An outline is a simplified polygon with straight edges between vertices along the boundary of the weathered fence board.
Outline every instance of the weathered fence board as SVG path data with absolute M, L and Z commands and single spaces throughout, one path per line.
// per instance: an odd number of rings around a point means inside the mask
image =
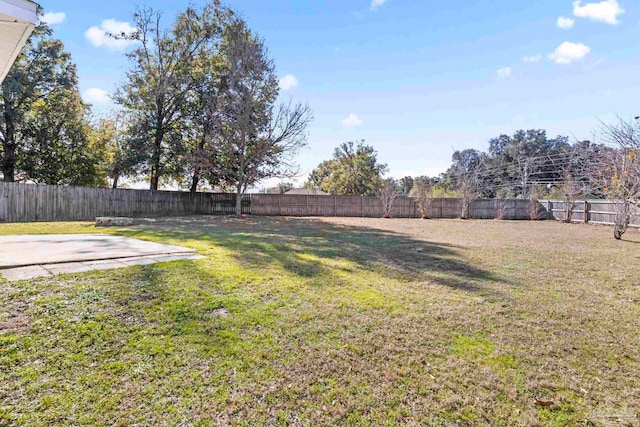
M 588 223 L 612 225 L 615 223 L 621 203 L 608 200 L 595 200 L 579 201 L 575 204 L 571 218 L 572 222 Z M 547 212 L 547 219 L 566 220 L 566 207 L 564 201 L 556 200 L 541 200 L 540 202 Z M 640 209 L 632 204 L 631 209 L 631 226 L 636 227 L 640 227 Z
M 96 188 L 0 183 L 0 222 L 71 221 L 90 221 L 99 216 L 149 217 L 160 216 L 233 214 L 235 210 L 235 194 L 199 193 Z M 242 213 L 269 216 L 381 217 L 383 212 L 381 199 L 374 197 L 345 196 L 284 195 L 251 194 L 243 196 Z M 566 217 L 564 201 L 544 200 L 532 206 L 530 200 L 510 199 L 478 199 L 471 202 L 470 217 L 476 219 L 494 219 L 527 220 L 537 210 L 540 219 L 555 219 L 562 220 Z M 604 200 L 577 201 L 573 211 L 572 221 L 606 224 L 613 224 L 616 220 L 618 203 Z M 462 199 L 437 198 L 432 200 L 430 214 L 431 218 L 459 218 L 462 212 Z M 391 213 L 394 218 L 418 218 L 420 214 L 416 201 L 410 198 L 400 197 L 395 200 Z M 632 225 L 640 227 L 640 209 L 634 206 L 632 213 Z
M 231 214 L 235 212 L 235 194 L 197 193 L 137 190 L 93 188 L 4 183 L 0 183 L 0 222 L 72 221 L 90 221 L 99 216 L 125 216 L 129 217 L 154 216 L 170 216 L 200 214 Z M 250 214 L 250 196 L 246 194 L 243 198 L 243 213 Z
M 251 194 L 251 212 L 255 215 L 317 216 L 360 217 L 382 217 L 383 209 L 381 199 L 374 197 L 345 196 L 265 195 L 261 194 Z M 432 200 L 430 211 L 430 218 L 460 218 L 462 211 L 462 200 L 456 199 L 437 198 Z M 413 198 L 400 197 L 395 200 L 390 215 L 395 218 L 420 218 L 420 212 L 416 202 Z M 492 199 L 482 200 L 478 199 L 471 202 L 471 217 L 477 219 L 492 219 L 496 218 L 497 201 Z M 504 219 L 529 219 L 529 208 L 530 202 L 526 200 L 502 200 L 505 207 Z M 540 213 L 544 216 L 544 208 L 540 205 Z
M 356 196 L 347 196 L 343 197 L 336 197 L 336 215 L 349 217 L 350 216 L 363 216 L 363 198 Z
M 365 217 L 382 217 L 382 203 L 379 198 L 354 196 L 312 196 L 290 195 L 272 195 L 252 194 L 251 199 L 251 213 L 257 215 Z M 470 217 L 474 219 L 485 219 L 528 220 L 534 215 L 539 219 L 564 219 L 564 202 L 545 200 L 537 202 L 521 199 L 476 199 L 471 202 Z M 572 218 L 573 222 L 587 222 L 613 224 L 616 216 L 615 202 L 604 200 L 577 201 Z M 436 198 L 431 201 L 430 218 L 459 218 L 462 213 L 462 199 Z M 419 218 L 420 214 L 416 201 L 410 198 L 400 197 L 395 200 L 391 216 L 397 218 Z M 640 210 L 636 208 L 632 217 L 632 225 L 640 224 Z

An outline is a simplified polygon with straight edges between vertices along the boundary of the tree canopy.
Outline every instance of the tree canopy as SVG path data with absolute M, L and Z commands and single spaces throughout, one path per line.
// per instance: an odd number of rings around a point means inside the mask
M 519 130 L 513 136 L 501 135 L 489 141 L 489 150 L 485 153 L 472 149 L 455 152 L 452 158 L 452 165 L 442 177 L 444 185 L 451 190 L 461 190 L 470 191 L 475 195 L 485 197 L 529 198 L 532 190 L 549 192 L 566 182 L 566 178 L 569 174 L 578 182 L 589 188 L 589 169 L 602 146 L 584 140 L 570 145 L 568 137 L 548 138 L 545 130 Z M 599 190 L 590 187 L 591 194 L 597 195 Z
M 49 184 L 68 184 L 92 186 L 105 184 L 104 176 L 100 176 L 98 165 L 101 160 L 94 150 L 89 121 L 89 107 L 81 100 L 76 66 L 61 41 L 54 38 L 52 30 L 41 21 L 22 50 L 3 83 L 0 98 L 0 158 L 1 170 L 4 182 L 13 182 L 17 180 Z
M 335 149 L 333 159 L 321 163 L 311 174 L 307 183 L 307 187 L 322 190 L 333 195 L 349 195 L 374 196 L 380 188 L 383 176 L 388 170 L 387 165 L 378 162 L 376 150 L 372 146 L 366 145 L 364 140 L 357 142 L 345 142 Z
M 279 89 L 279 84 L 272 59 L 268 55 L 262 40 L 251 32 L 243 20 L 236 18 L 226 26 L 221 47 L 222 66 L 217 99 L 211 121 L 216 131 L 212 142 L 202 152 L 207 161 L 203 167 L 208 179 L 228 188 L 233 188 L 236 194 L 236 214 L 241 214 L 241 195 L 250 186 L 264 179 L 275 177 L 286 178 L 294 175 L 297 171 L 292 158 L 307 141 L 307 126 L 312 119 L 308 106 L 293 103 L 276 105 Z
M 182 136 L 188 132 L 190 113 L 193 106 L 190 102 L 196 88 L 200 87 L 204 74 L 202 67 L 207 66 L 209 52 L 217 52 L 225 23 L 232 13 L 215 0 L 199 10 L 190 7 L 178 15 L 168 30 L 163 27 L 162 13 L 149 7 L 142 8 L 134 15 L 136 32 L 113 37 L 135 40 L 138 46 L 127 54 L 131 64 L 125 80 L 115 95 L 115 101 L 132 116 L 130 132 L 131 148 L 141 153 L 137 167 L 138 173 L 150 176 L 150 190 L 157 190 L 162 177 L 176 178 L 184 165 L 176 163 L 184 149 L 181 144 L 189 139 Z
M 173 180 L 182 186 L 186 184 L 195 192 L 203 182 L 214 188 L 232 189 L 240 196 L 248 187 L 265 178 L 291 176 L 295 168 L 291 158 L 306 142 L 306 130 L 311 118 L 309 107 L 301 104 L 277 104 L 279 85 L 274 65 L 262 40 L 248 28 L 247 23 L 218 1 L 212 1 L 201 9 L 190 8 L 179 14 L 169 29 L 162 29 L 161 13 L 146 7 L 135 15 L 137 31 L 133 34 L 116 36 L 136 40 L 139 46 L 128 54 L 132 66 L 115 98 L 130 117 L 127 149 L 138 154 L 125 157 L 135 160 L 134 169 L 137 174 L 150 176 L 150 189 L 157 190 L 162 179 Z

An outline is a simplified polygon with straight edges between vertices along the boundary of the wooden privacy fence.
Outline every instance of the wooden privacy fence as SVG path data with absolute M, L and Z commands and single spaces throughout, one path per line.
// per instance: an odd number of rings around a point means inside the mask
M 199 193 L 97 188 L 0 183 L 0 222 L 69 221 L 91 221 L 100 216 L 150 217 L 162 216 L 234 214 L 236 195 L 220 193 Z M 279 195 L 252 194 L 243 196 L 242 207 L 243 214 L 285 216 L 381 217 L 383 212 L 381 199 L 373 197 L 347 196 Z M 530 219 L 533 210 L 542 219 L 565 220 L 564 201 L 544 200 L 533 206 L 529 200 L 513 199 L 476 199 L 471 202 L 470 219 L 489 219 L 500 218 L 514 220 Z M 601 224 L 614 224 L 619 203 L 603 200 L 578 201 L 573 211 L 572 221 Z M 462 212 L 462 199 L 438 198 L 432 200 L 430 214 L 431 218 L 459 218 Z M 401 197 L 396 199 L 391 213 L 394 218 L 419 218 L 420 214 L 416 200 L 409 198 Z M 634 206 L 632 213 L 632 226 L 640 226 L 640 209 Z
M 5 183 L 0 183 L 0 222 L 70 221 L 91 221 L 100 216 L 124 216 L 128 217 L 159 216 L 173 216 L 199 214 L 234 214 L 236 201 L 235 194 L 173 192 L 140 190 L 93 188 Z M 243 213 L 250 213 L 250 196 L 246 194 L 243 198 Z
M 577 201 L 572 211 L 572 222 L 612 225 L 615 223 L 621 203 L 608 200 L 596 200 Z M 564 201 L 556 200 L 541 200 L 540 202 L 547 213 L 547 219 L 566 220 L 566 206 Z M 631 226 L 640 227 L 640 209 L 632 204 L 631 209 Z
M 288 216 L 365 217 L 381 217 L 383 210 L 381 200 L 374 197 L 340 196 L 269 195 L 253 194 L 251 198 L 251 213 L 255 215 Z M 544 200 L 536 202 L 523 199 L 476 199 L 471 201 L 469 216 L 473 219 L 531 220 L 531 218 L 564 220 L 565 215 L 564 201 Z M 572 222 L 603 224 L 611 225 L 615 223 L 619 202 L 604 200 L 577 201 L 572 216 Z M 462 213 L 462 200 L 457 198 L 434 198 L 431 203 L 429 217 L 434 218 L 459 218 Z M 401 197 L 394 202 L 391 215 L 395 218 L 420 218 L 419 207 L 414 199 Z M 640 227 L 640 209 L 632 205 L 631 225 Z
M 231 214 L 235 213 L 235 194 L 200 193 L 94 188 L 4 183 L 0 183 L 0 222 L 69 221 L 91 221 L 100 216 L 123 216 L 127 217 Z M 272 195 L 252 194 L 243 196 L 242 210 L 244 214 L 284 216 L 333 216 L 356 217 L 382 217 L 382 203 L 379 198 L 354 196 L 328 196 Z M 459 199 L 433 199 L 430 216 L 434 218 L 456 218 L 460 216 L 463 202 Z M 398 218 L 416 218 L 421 215 L 414 199 L 400 197 L 393 204 L 392 216 Z M 496 200 L 473 200 L 471 206 L 471 218 L 486 219 L 496 218 Z M 505 219 L 528 219 L 526 212 L 527 200 L 507 200 L 499 202 L 509 207 L 506 211 Z
M 251 214 L 256 215 L 287 216 L 315 216 L 338 217 L 381 217 L 383 211 L 381 199 L 373 197 L 348 196 L 279 195 L 251 194 Z M 398 218 L 413 218 L 417 216 L 417 210 L 414 200 L 407 198 L 398 198 L 393 205 L 392 216 Z
M 375 197 L 343 196 L 269 195 L 255 194 L 251 196 L 251 211 L 252 215 L 293 216 L 359 217 L 381 217 L 383 212 L 382 200 Z M 530 202 L 526 200 L 508 200 L 479 199 L 471 201 L 470 214 L 471 218 L 478 219 L 494 219 L 498 210 L 503 211 L 503 219 L 529 219 L 529 210 Z M 462 199 L 437 198 L 432 200 L 430 210 L 430 218 L 460 218 L 462 211 Z M 395 201 L 390 215 L 395 218 L 420 218 L 419 207 L 414 199 L 399 196 Z M 544 212 L 542 206 L 540 206 L 541 216 Z

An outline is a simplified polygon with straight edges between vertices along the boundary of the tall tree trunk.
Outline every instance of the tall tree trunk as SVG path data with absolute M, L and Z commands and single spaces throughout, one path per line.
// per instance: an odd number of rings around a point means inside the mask
M 201 166 L 198 159 L 197 162 L 192 179 L 191 190 L 192 193 L 196 193 L 199 182 L 201 178 Z M 198 145 L 198 148 L 195 156 L 199 159 L 202 155 L 203 150 L 205 145 L 206 137 L 207 132 L 205 131 Z
M 236 196 L 236 203 L 235 212 L 236 216 L 241 216 L 242 214 L 242 203 L 243 189 L 243 185 L 244 184 L 240 183 L 237 187 Z
M 236 216 L 242 216 L 242 196 L 245 184 L 244 185 L 245 177 L 245 144 L 243 144 L 240 153 L 237 190 L 236 195 Z M 245 141 L 245 136 L 243 133 L 242 137 L 242 141 Z
M 154 147 L 152 159 L 151 171 L 150 190 L 157 191 L 159 186 L 160 171 L 161 151 L 164 134 L 161 124 L 158 124 L 155 135 Z
M 193 174 L 191 187 L 190 189 L 191 193 L 196 193 L 197 191 L 200 179 L 200 167 L 198 166 L 197 165 Z
M 6 126 L 4 138 L 2 146 L 3 150 L 2 164 L 3 182 L 15 182 L 15 177 L 16 157 L 15 150 L 16 146 L 15 135 L 15 126 L 9 110 L 7 107 L 7 110 L 3 113 Z
M 462 206 L 461 219 L 470 219 L 470 213 L 471 197 L 467 196 L 468 195 L 463 195 L 462 202 Z
M 236 209 L 235 207 L 236 216 L 242 216 L 242 197 L 245 189 L 244 180 L 244 159 L 241 163 L 241 167 L 238 178 L 238 182 L 236 194 Z
M 3 182 L 15 182 L 15 151 L 11 145 L 3 143 L 3 159 L 2 164 Z
M 150 186 L 150 190 L 153 191 L 157 191 L 159 186 L 159 179 L 157 170 L 155 166 L 153 166 L 152 169 L 151 173 Z
M 113 181 L 112 189 L 117 189 L 118 187 L 119 175 L 115 175 L 117 176 L 114 176 Z

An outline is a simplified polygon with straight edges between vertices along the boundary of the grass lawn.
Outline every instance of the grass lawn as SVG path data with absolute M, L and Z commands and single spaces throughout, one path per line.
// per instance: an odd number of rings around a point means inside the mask
M 566 425 L 639 426 L 640 414 L 640 231 L 630 231 L 623 242 L 614 241 L 611 228 L 546 222 L 518 222 L 435 220 L 204 218 L 163 220 L 131 228 L 98 230 L 88 223 L 27 224 L 0 225 L 0 234 L 106 232 L 195 248 L 205 259 L 9 283 L 0 278 L 0 425 L 115 425 L 119 426 L 210 425 L 490 425 L 495 426 Z

